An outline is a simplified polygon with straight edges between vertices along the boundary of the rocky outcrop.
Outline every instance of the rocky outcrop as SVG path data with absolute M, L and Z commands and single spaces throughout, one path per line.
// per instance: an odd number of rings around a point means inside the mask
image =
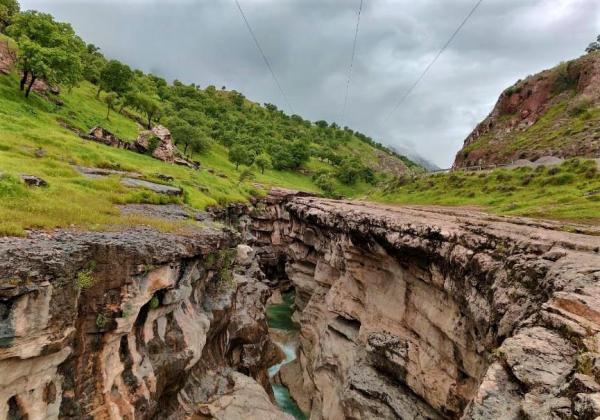
M 296 364 L 284 367 L 295 373 L 279 375 L 297 401 L 311 411 L 311 419 L 430 418 L 501 419 L 534 418 L 593 418 L 598 412 L 600 313 L 600 243 L 597 229 L 589 235 L 563 232 L 558 224 L 489 216 L 475 212 L 437 208 L 397 207 L 296 196 L 293 192 L 275 191 L 241 222 L 257 245 L 264 264 L 272 266 L 285 258 L 285 269 L 296 290 L 296 320 L 301 324 L 299 354 Z
M 104 128 L 100 126 L 95 126 L 85 135 L 81 134 L 80 136 L 86 139 L 95 141 L 112 147 L 129 150 L 133 150 L 131 143 L 120 139 L 114 134 Z
M 2 40 L 0 43 L 0 74 L 8 75 L 12 70 L 13 66 L 16 61 L 16 53 L 10 48 L 7 40 Z
M 465 141 L 454 162 L 454 168 L 474 166 L 485 166 L 510 163 L 519 159 L 535 160 L 542 156 L 571 157 L 600 157 L 600 137 L 596 129 L 600 120 L 600 52 L 595 52 L 519 81 L 513 86 L 503 92 L 489 116 L 477 126 Z
M 145 153 L 150 154 L 157 159 L 167 162 L 173 163 L 177 155 L 177 150 L 173 142 L 170 131 L 166 128 L 160 125 L 154 127 L 150 130 L 141 132 L 135 143 L 135 146 L 140 153 Z
M 235 237 L 224 230 L 189 230 L 180 235 L 161 233 L 149 229 L 139 228 L 123 232 L 101 233 L 58 231 L 51 233 L 33 233 L 27 238 L 5 238 L 0 241 L 0 395 L 0 418 L 101 418 L 105 419 L 186 418 L 225 418 L 222 413 L 239 412 L 244 401 L 253 400 L 246 408 L 247 413 L 254 415 L 268 411 L 271 418 L 286 418 L 270 401 L 266 368 L 278 361 L 278 352 L 268 336 L 264 309 L 270 290 L 259 282 L 263 274 L 256 263 L 236 262 Z M 210 388 L 215 372 L 220 372 L 223 387 Z M 192 392 L 196 383 L 204 383 L 204 392 Z

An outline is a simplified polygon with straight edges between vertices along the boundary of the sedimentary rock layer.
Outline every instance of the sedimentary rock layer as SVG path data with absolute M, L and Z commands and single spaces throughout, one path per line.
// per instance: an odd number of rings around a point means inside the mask
M 275 418 L 284 418 L 284 414 L 271 404 L 266 369 L 277 360 L 277 352 L 269 338 L 263 307 L 270 293 L 258 280 L 263 276 L 256 263 L 245 257 L 243 262 L 236 258 L 235 236 L 222 230 L 194 230 L 182 235 L 167 234 L 141 228 L 117 233 L 92 233 L 59 231 L 51 234 L 33 233 L 27 238 L 4 238 L 0 242 L 0 419 L 13 418 L 45 419 L 60 418 L 132 419 L 161 418 L 225 418 L 221 414 L 239 411 L 239 400 L 244 401 L 249 415 L 256 412 Z
M 432 418 L 500 419 L 533 418 L 593 418 L 600 414 L 600 335 L 600 237 L 596 231 L 581 234 L 562 231 L 558 224 L 488 216 L 481 213 L 437 208 L 397 207 L 296 196 L 292 191 L 274 191 L 252 214 L 247 227 L 264 257 L 263 264 L 275 264 L 285 257 L 287 274 L 296 289 L 296 318 L 301 326 L 298 362 L 285 367 L 279 375 L 301 407 L 311 412 L 311 419 Z

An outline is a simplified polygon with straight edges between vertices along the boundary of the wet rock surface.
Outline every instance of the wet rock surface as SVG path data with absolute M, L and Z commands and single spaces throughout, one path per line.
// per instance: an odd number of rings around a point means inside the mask
M 242 224 L 254 241 L 262 264 L 270 268 L 282 264 L 296 291 L 295 318 L 301 325 L 299 354 L 293 375 L 278 374 L 297 402 L 310 409 L 312 419 L 363 418 L 457 418 L 478 419 L 501 418 L 584 418 L 594 412 L 598 376 L 594 376 L 598 349 L 600 281 L 599 237 L 595 228 L 588 228 L 589 235 L 562 232 L 560 224 L 526 219 L 497 217 L 467 210 L 413 206 L 398 207 L 297 196 L 292 191 L 276 190 L 250 215 L 242 217 Z

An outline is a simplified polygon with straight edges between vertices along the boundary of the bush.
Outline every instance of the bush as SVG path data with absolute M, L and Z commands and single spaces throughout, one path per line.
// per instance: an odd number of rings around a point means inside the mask
M 347 158 L 342 161 L 336 172 L 336 177 L 344 184 L 348 185 L 352 185 L 356 183 L 359 179 L 364 169 L 361 163 L 355 158 Z
M 580 96 L 569 106 L 568 110 L 569 116 L 576 117 L 586 113 L 593 103 L 593 99 L 588 96 Z
M 322 170 L 315 174 L 312 178 L 314 183 L 324 192 L 329 195 L 333 193 L 335 189 L 335 183 L 331 171 Z
M 151 155 L 153 154 L 160 144 L 161 142 L 160 138 L 156 137 L 157 136 L 153 136 L 149 138 L 148 143 L 148 154 Z
M 98 314 L 95 322 L 98 329 L 103 329 L 106 325 L 108 321 L 107 317 L 103 314 Z
M 93 278 L 93 273 L 96 267 L 96 263 L 93 261 L 88 264 L 88 267 L 85 269 L 80 271 L 77 275 L 77 287 L 80 289 L 86 289 L 90 288 L 94 285 L 95 281 L 94 276 Z
M 159 299 L 155 294 L 149 302 L 149 309 L 153 310 L 159 307 L 160 305 L 160 301 Z
M 557 186 L 569 184 L 573 182 L 575 178 L 574 174 L 569 173 L 565 173 L 563 174 L 550 176 L 544 180 L 543 185 L 553 185 Z

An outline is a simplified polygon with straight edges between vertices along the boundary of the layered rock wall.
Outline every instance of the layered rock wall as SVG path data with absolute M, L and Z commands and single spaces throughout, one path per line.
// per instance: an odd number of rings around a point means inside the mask
M 28 418 L 32 420 L 59 418 L 133 419 L 166 418 L 178 419 L 214 414 L 205 418 L 223 418 L 219 412 L 236 409 L 229 401 L 222 401 L 225 394 L 246 401 L 247 412 L 270 413 L 271 418 L 285 418 L 271 403 L 266 369 L 277 360 L 277 351 L 268 336 L 264 307 L 270 292 L 260 281 L 262 274 L 252 260 L 236 264 L 235 239 L 231 233 L 207 229 L 182 235 L 162 234 L 145 228 L 117 233 L 58 232 L 51 234 L 33 234 L 28 238 L 4 238 L 0 243 L 0 419 Z M 218 377 L 223 384 L 218 387 L 212 386 Z M 219 409 L 212 407 L 219 400 Z
M 277 255 L 287 258 L 286 271 L 296 290 L 296 315 L 301 328 L 298 362 L 283 368 L 280 377 L 302 408 L 311 412 L 311 419 L 430 418 L 592 418 L 599 414 L 599 375 L 600 289 L 599 236 L 561 232 L 556 225 L 520 219 L 497 218 L 477 213 L 413 207 L 392 207 L 295 196 L 292 192 L 276 191 L 253 213 L 250 230 L 269 261 L 277 261 Z

